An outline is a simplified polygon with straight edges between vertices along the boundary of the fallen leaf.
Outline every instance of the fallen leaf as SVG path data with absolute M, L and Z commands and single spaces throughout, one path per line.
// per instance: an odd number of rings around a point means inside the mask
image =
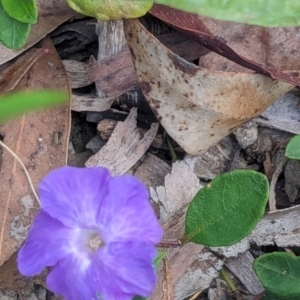
M 189 154 L 199 155 L 231 133 L 236 127 L 257 116 L 282 95 L 294 87 L 287 83 L 275 80 L 259 74 L 215 72 L 199 68 L 176 55 L 160 44 L 158 40 L 145 29 L 138 20 L 125 20 L 124 25 L 126 37 L 133 56 L 136 71 L 143 93 L 156 116 L 169 135 Z
M 141 139 L 140 133 L 136 125 L 137 115 L 137 108 L 132 108 L 129 115 L 124 122 L 118 122 L 118 123 L 108 141 L 104 147 L 86 162 L 86 167 L 91 167 L 100 166 L 108 168 L 113 175 L 118 175 L 125 174 L 145 153 L 151 144 L 157 132 L 159 124 L 154 122 L 149 129 Z
M 4 143 L 17 154 L 27 168 L 34 185 L 36 187 L 40 180 L 51 170 L 61 166 L 66 163 L 70 121 L 70 111 L 68 106 L 62 106 L 51 110 L 28 114 L 4 124 L 0 128 L 0 133 L 3 138 Z M 19 248 L 26 237 L 27 232 L 34 216 L 38 210 L 38 204 L 34 199 L 33 194 L 23 170 L 15 158 L 5 150 L 3 150 L 0 178 L 1 185 L 0 196 L 0 265 L 7 261 L 12 254 Z M 23 77 L 16 89 L 18 90 L 26 88 L 31 89 L 62 89 L 70 94 L 70 89 L 66 74 L 62 63 L 50 39 L 46 39 L 41 42 L 41 48 L 45 48 L 49 49 L 49 53 L 40 58 L 32 67 L 28 72 L 28 76 Z
M 39 41 L 43 38 L 50 32 L 61 24 L 77 14 L 69 8 L 65 0 L 37 0 L 36 4 L 38 8 L 39 14 L 38 23 L 32 26 L 26 45 L 21 49 L 16 51 L 7 48 L 0 44 L 0 65 L 12 59 L 21 53 L 28 49 Z
M 299 71 L 283 72 L 279 66 L 265 65 L 265 60 L 269 50 L 267 48 L 271 46 L 278 52 L 277 48 L 282 48 L 282 41 L 288 41 L 284 47 L 289 47 L 289 51 L 284 56 L 288 55 L 288 60 L 295 61 L 297 56 L 293 54 L 294 51 L 298 52 L 300 47 L 295 45 L 299 42 L 299 38 L 292 38 L 293 46 L 290 46 L 291 38 L 300 30 L 294 29 L 270 29 L 275 31 L 275 37 L 270 45 L 268 40 L 271 35 L 269 31 L 260 27 L 229 22 L 216 21 L 208 18 L 202 18 L 195 14 L 191 14 L 164 6 L 155 4 L 150 12 L 154 16 L 171 25 L 187 36 L 200 43 L 207 48 L 216 53 L 223 56 L 239 65 L 264 75 L 296 85 L 300 85 Z M 243 56 L 244 50 L 240 54 L 241 48 L 236 49 L 231 47 L 228 43 L 241 44 L 242 40 L 249 49 L 247 53 L 248 57 Z M 209 25 L 204 22 L 208 20 L 218 23 L 219 35 L 215 35 L 213 29 Z M 223 36 L 224 31 L 233 36 L 231 41 L 226 40 Z M 280 61 L 285 62 L 279 54 L 274 60 L 278 63 Z M 233 24 L 234 28 L 230 28 L 226 31 L 227 24 Z M 257 46 L 266 46 L 261 53 Z M 249 45 L 251 43 L 255 50 L 251 52 Z M 243 31 L 243 28 L 248 28 L 250 32 Z M 241 26 L 238 33 L 236 27 Z M 292 70 L 296 70 L 291 62 Z M 298 60 L 295 66 L 299 66 Z M 213 69 L 215 64 L 211 64 Z M 291 70 L 289 68 L 284 70 Z
M 8 92 L 12 91 L 23 77 L 37 60 L 49 51 L 48 49 L 38 48 L 32 48 L 6 68 L 0 72 L 0 93 Z

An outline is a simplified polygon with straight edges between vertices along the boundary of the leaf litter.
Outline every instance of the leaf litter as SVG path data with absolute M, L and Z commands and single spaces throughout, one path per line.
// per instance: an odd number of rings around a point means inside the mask
M 64 65 L 48 39 L 39 44 L 35 44 L 56 27 L 74 15 L 61 0 L 46 6 L 52 16 L 41 14 L 40 26 L 42 30 L 35 34 L 35 28 L 26 47 L 17 53 L 0 46 L 2 70 L 0 74 L 2 91 L 17 90 L 24 88 L 60 88 L 69 92 L 69 81 L 72 87 L 72 133 L 69 141 L 69 107 L 63 107 L 46 112 L 30 114 L 1 126 L 0 137 L 23 161 L 35 185 L 51 169 L 65 164 L 68 148 L 76 158 L 76 165 L 105 166 L 115 174 L 132 173 L 148 185 L 154 210 L 165 228 L 165 238 L 177 241 L 183 234 L 186 208 L 198 190 L 218 175 L 233 169 L 250 169 L 263 171 L 262 164 L 268 150 L 268 176 L 279 177 L 274 189 L 273 212 L 267 213 L 249 236 L 233 246 L 210 248 L 190 243 L 180 248 L 170 249 L 164 261 L 159 267 L 157 287 L 150 299 L 218 299 L 230 296 L 218 275 L 224 264 L 242 284 L 237 286 L 247 291 L 241 299 L 251 299 L 262 292 L 262 288 L 252 269 L 253 249 L 271 245 L 284 248 L 300 246 L 298 214 L 298 183 L 292 183 L 294 203 L 290 203 L 287 196 L 277 186 L 285 187 L 281 177 L 291 178 L 284 165 L 283 173 L 273 174 L 280 166 L 277 157 L 287 132 L 298 133 L 298 94 L 294 86 L 299 83 L 297 55 L 290 54 L 298 49 L 298 28 L 270 29 L 204 18 L 155 5 L 150 13 L 174 27 L 166 31 L 160 22 L 158 35 L 145 19 L 124 21 L 124 27 L 129 49 L 124 43 L 124 37 L 116 51 L 109 51 L 97 60 L 79 52 L 80 46 L 68 57 L 70 46 L 67 42 L 69 33 L 63 31 L 62 36 L 53 36 L 63 53 Z M 23 171 L 13 157 L 2 148 L 0 160 L 2 182 L 9 182 L 1 191 L 1 198 L 9 200 L 1 210 L 4 214 L 5 226 L 1 225 L 0 289 L 20 290 L 29 284 L 28 280 L 15 275 L 15 254 L 24 239 L 37 207 Z M 114 126 L 104 139 L 96 129 L 97 123 L 113 119 Z M 174 151 L 180 160 L 171 163 L 170 151 Z M 99 36 L 109 39 L 112 33 L 102 31 Z M 96 141 L 92 151 L 87 148 L 87 143 L 92 140 Z M 32 49 L 24 53 L 16 61 L 12 59 L 33 45 Z M 45 284 L 42 277 L 33 281 L 41 286 Z M 46 8 L 44 1 L 38 1 L 41 11 Z M 152 141 L 159 136 L 161 141 L 159 146 Z M 89 123 L 93 111 L 96 122 Z M 108 27 L 98 23 L 97 30 Z M 91 46 L 92 37 L 84 41 Z M 111 41 L 106 45 L 112 45 L 119 41 Z M 287 209 L 278 209 L 282 203 Z M 141 87 L 144 96 L 136 88 Z M 277 129 L 265 129 L 262 125 Z M 291 161 L 291 169 L 296 165 Z M 207 298 L 202 298 L 203 290 Z

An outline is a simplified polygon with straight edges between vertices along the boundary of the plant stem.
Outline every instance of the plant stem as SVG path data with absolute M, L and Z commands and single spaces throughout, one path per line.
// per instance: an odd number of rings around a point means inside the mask
M 233 293 L 237 290 L 237 289 L 232 281 L 227 274 L 224 268 L 223 267 L 221 271 L 220 272 L 220 273 L 230 289 Z
M 177 160 L 177 156 L 175 152 L 169 136 L 168 135 L 166 136 L 167 146 L 168 147 L 172 160 L 172 162 L 175 162 Z
M 182 246 L 181 242 L 179 241 L 181 240 L 163 240 L 156 246 L 159 248 L 178 248 Z

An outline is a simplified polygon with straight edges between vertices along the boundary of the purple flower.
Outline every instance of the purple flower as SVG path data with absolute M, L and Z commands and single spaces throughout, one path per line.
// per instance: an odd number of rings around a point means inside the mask
M 132 176 L 122 176 L 112 177 L 107 169 L 99 168 L 83 168 L 63 167 L 49 173 L 40 184 L 39 191 L 41 203 L 41 210 L 36 217 L 29 232 L 27 240 L 18 255 L 18 267 L 21 273 L 26 276 L 32 276 L 38 274 L 46 267 L 52 267 L 47 279 L 47 284 L 50 290 L 68 300 L 90 300 L 94 299 L 113 300 L 131 300 L 136 295 L 146 297 L 150 295 L 155 285 L 156 277 L 153 262 L 157 252 L 154 245 L 158 243 L 162 237 L 162 229 L 157 220 L 149 201 L 149 197 L 146 187 L 139 180 Z

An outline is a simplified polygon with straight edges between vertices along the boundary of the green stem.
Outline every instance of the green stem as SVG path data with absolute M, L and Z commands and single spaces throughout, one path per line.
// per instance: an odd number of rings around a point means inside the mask
M 172 160 L 172 162 L 175 162 L 177 160 L 177 156 L 175 152 L 172 144 L 170 139 L 168 135 L 166 136 L 167 146 L 168 147 Z
M 220 273 L 230 289 L 233 293 L 237 290 L 237 289 L 232 281 L 229 277 L 223 267 L 221 271 L 220 272 Z

